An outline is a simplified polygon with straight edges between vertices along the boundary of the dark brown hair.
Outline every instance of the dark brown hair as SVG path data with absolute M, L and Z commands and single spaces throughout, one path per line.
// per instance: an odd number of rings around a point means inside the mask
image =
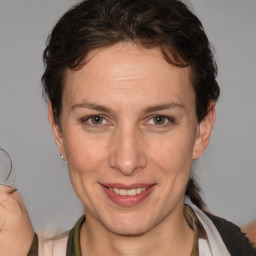
M 219 87 L 216 81 L 217 70 L 208 39 L 200 21 L 189 9 L 185 4 L 177 0 L 86 0 L 79 3 L 63 15 L 53 29 L 48 41 L 43 57 L 46 68 L 42 78 L 45 99 L 51 101 L 56 123 L 61 127 L 61 120 L 62 98 L 66 69 L 79 69 L 84 65 L 85 58 L 91 50 L 98 48 L 115 44 L 119 42 L 131 42 L 148 49 L 156 47 L 160 48 L 166 61 L 173 65 L 181 67 L 191 66 L 191 81 L 196 97 L 196 109 L 197 119 L 199 123 L 207 114 L 210 101 L 216 102 L 219 95 Z M 200 198 L 197 187 L 192 178 L 191 178 L 187 186 L 186 194 L 191 195 L 191 200 L 201 207 L 203 202 Z

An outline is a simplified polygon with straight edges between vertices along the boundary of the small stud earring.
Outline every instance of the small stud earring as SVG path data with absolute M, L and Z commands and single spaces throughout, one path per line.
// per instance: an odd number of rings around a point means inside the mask
M 60 153 L 60 157 L 63 161 L 64 160 L 64 156 Z

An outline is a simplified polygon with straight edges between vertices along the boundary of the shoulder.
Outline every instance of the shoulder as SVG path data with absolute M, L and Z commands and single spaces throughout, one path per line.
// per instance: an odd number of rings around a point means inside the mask
M 228 250 L 232 256 L 255 256 L 256 252 L 253 248 L 248 239 L 238 226 L 231 222 L 224 219 L 211 214 L 207 212 L 204 213 L 211 219 L 211 220 L 217 229 L 221 236 Z

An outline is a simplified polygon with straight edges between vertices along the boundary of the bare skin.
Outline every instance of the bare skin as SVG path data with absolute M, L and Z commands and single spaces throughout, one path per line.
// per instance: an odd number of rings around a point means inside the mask
M 27 211 L 17 190 L 7 186 L 0 185 L 0 255 L 17 256 L 23 256 L 28 254 L 29 250 L 33 240 L 34 232 Z

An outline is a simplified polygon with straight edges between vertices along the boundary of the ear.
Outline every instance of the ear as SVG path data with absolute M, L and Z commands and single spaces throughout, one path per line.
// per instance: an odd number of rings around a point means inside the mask
M 52 107 L 52 105 L 50 101 L 48 103 L 48 119 L 52 129 L 53 134 L 55 141 L 60 153 L 63 157 L 63 160 L 67 159 L 66 158 L 64 149 L 63 140 L 63 136 L 61 130 L 59 126 L 56 122 L 54 118 Z
M 215 106 L 214 102 L 210 102 L 208 107 L 208 111 L 207 115 L 198 125 L 197 134 L 194 145 L 193 152 L 193 159 L 196 159 L 200 157 L 203 153 L 207 146 L 209 142 L 212 129 L 215 121 L 216 115 Z

